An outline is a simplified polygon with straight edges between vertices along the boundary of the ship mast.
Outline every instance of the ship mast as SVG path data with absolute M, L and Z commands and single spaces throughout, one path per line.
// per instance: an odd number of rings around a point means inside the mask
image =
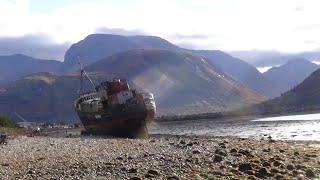
M 96 91 L 95 86 L 95 85 L 88 75 L 84 70 L 82 64 L 81 64 L 79 56 L 78 57 L 78 63 L 80 67 L 81 73 L 80 87 L 80 91 L 79 93 L 80 95 L 83 94 L 83 85 L 84 83 L 83 78 L 83 74 L 84 74 L 92 85 L 94 90 L 95 91 Z

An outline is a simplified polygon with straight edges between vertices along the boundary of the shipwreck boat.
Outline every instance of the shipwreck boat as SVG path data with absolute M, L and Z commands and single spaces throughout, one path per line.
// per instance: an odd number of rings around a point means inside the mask
M 96 86 L 95 87 L 95 91 L 86 93 L 79 92 L 79 97 L 74 101 L 74 106 L 79 117 L 83 125 L 85 130 L 82 134 L 103 135 L 108 135 L 124 137 L 142 137 L 148 135 L 147 128 L 147 124 L 154 119 L 156 111 L 155 101 L 152 93 L 140 93 L 134 89 L 130 89 L 127 81 L 123 79 L 113 79 L 115 80 L 106 81 Z M 84 73 L 93 85 L 89 77 L 81 67 L 81 88 L 83 83 L 82 77 Z

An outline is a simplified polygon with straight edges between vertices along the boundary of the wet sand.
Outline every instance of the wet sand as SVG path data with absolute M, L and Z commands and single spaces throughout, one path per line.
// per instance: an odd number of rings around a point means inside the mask
M 153 135 L 146 139 L 130 139 L 84 136 L 73 134 L 68 138 L 61 135 L 42 137 L 29 137 L 21 136 L 10 139 L 8 145 L 0 146 L 0 179 L 116 179 L 240 179 L 310 179 L 320 177 L 320 149 L 317 142 L 275 141 L 271 139 L 259 140 L 245 139 L 230 137 L 183 136 Z

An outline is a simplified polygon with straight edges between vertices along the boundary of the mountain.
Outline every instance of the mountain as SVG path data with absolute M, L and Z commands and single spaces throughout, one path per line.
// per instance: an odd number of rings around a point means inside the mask
M 60 69 L 63 64 L 62 62 L 51 60 L 47 60 L 35 59 L 24 55 L 18 54 L 14 54 L 16 55 L 6 56 L 0 56 L 0 84 L 15 80 L 24 76 L 30 74 L 38 72 L 59 72 Z
M 203 57 L 178 51 L 159 49 L 134 49 L 108 57 L 86 67 L 86 70 L 94 82 L 101 82 L 107 78 L 111 79 L 114 77 L 127 78 L 132 88 L 135 88 L 141 91 L 148 91 L 154 93 L 157 106 L 157 116 L 166 115 L 178 115 L 200 113 L 218 111 L 235 108 L 253 103 L 261 102 L 266 99 L 249 89 L 235 81 L 221 70 L 219 67 Z M 12 116 L 14 112 L 17 112 L 30 121 L 37 121 L 54 120 L 69 121 L 77 119 L 76 114 L 72 108 L 74 99 L 76 98 L 76 92 L 79 87 L 79 73 L 71 73 L 64 75 L 58 75 L 50 73 L 37 73 L 8 84 L 0 88 L 0 113 Z
M 255 103 L 266 99 L 256 94 L 252 91 L 235 81 L 209 60 L 197 55 L 178 51 L 159 49 L 134 49 L 106 58 L 86 67 L 87 71 L 103 71 L 114 76 L 128 78 L 137 88 L 154 93 L 159 107 L 164 114 L 179 114 L 179 112 L 189 112 L 186 114 L 215 111 L 219 109 L 224 109 L 231 108 L 245 104 Z M 170 111 L 173 109 L 181 109 L 178 111 Z
M 52 73 L 36 73 L 22 78 L 16 81 L 7 84 L 0 87 L 0 110 L 1 114 L 5 114 L 15 119 L 19 118 L 13 113 L 16 112 L 29 121 L 44 122 L 55 121 L 66 122 L 75 121 L 77 118 L 76 114 L 73 108 L 73 102 L 77 96 L 77 90 L 80 88 L 79 73 L 75 73 L 63 75 L 60 75 Z M 95 80 L 101 76 L 93 74 L 91 79 Z
M 293 59 L 289 61 L 285 64 L 281 66 L 277 67 L 273 67 L 263 74 L 266 78 L 274 83 L 278 94 L 280 94 L 291 89 L 295 86 L 300 83 L 319 67 L 319 66 L 307 60 L 299 58 L 295 59 Z
M 292 59 L 302 58 L 310 61 L 313 62 L 315 61 L 320 62 L 320 51 L 308 51 L 297 53 L 285 53 L 274 51 L 251 50 L 250 50 L 248 51 L 232 51 L 226 52 L 233 56 L 244 60 L 250 64 L 255 66 L 258 67 L 266 67 L 283 65 L 284 64 L 288 61 Z
M 221 51 L 215 50 L 217 51 L 211 50 L 199 50 L 197 51 L 193 51 L 194 53 L 207 57 L 213 62 L 219 66 L 220 66 L 223 71 L 227 73 L 234 79 L 262 95 L 269 97 L 274 97 L 278 95 L 279 95 L 274 89 L 274 84 L 269 80 L 264 77 L 256 68 L 241 60 L 233 57 L 228 54 Z
M 221 68 L 224 72 L 228 74 L 238 81 L 242 83 L 248 87 L 265 96 L 273 97 L 277 95 L 273 90 L 273 86 L 271 82 L 265 79 L 257 69 L 242 60 L 233 57 L 221 51 L 215 50 L 210 51 L 208 50 L 189 50 L 180 48 L 161 38 L 153 36 L 129 36 L 129 37 L 117 35 L 103 34 L 93 34 L 88 36 L 83 40 L 72 45 L 65 55 L 65 66 L 66 70 L 73 70 L 78 69 L 78 56 L 84 65 L 88 65 L 101 59 L 109 57 L 117 53 L 126 51 L 131 49 L 146 48 L 159 48 L 180 51 L 202 56 L 209 59 Z
M 279 97 L 266 101 L 260 104 L 255 105 L 248 109 L 248 114 L 273 114 L 286 113 L 299 112 L 316 110 L 319 111 L 320 109 L 320 68 L 314 72 L 301 83 L 296 86 L 292 89 L 284 93 Z
M 79 42 L 72 45 L 68 50 L 65 55 L 64 61 L 65 63 L 65 69 L 66 71 L 70 70 L 74 70 L 78 69 L 78 57 L 81 61 L 84 65 L 87 65 L 97 61 L 103 58 L 105 58 L 117 53 L 126 51 L 131 49 L 140 48 L 158 48 L 173 49 L 177 49 L 178 47 L 161 38 L 153 36 L 130 36 L 128 37 L 119 35 L 103 34 L 93 34 L 88 36 L 83 40 L 79 41 Z

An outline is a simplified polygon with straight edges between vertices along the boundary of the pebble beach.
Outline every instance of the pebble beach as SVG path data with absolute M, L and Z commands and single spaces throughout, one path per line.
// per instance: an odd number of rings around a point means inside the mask
M 319 142 L 277 141 L 271 139 L 257 140 L 229 137 L 182 136 L 153 135 L 148 138 L 142 139 L 132 139 L 82 136 L 56 137 L 44 136 L 33 137 L 19 136 L 10 139 L 7 145 L 0 145 L 0 179 L 133 179 L 137 180 L 142 179 L 320 179 L 320 149 Z

